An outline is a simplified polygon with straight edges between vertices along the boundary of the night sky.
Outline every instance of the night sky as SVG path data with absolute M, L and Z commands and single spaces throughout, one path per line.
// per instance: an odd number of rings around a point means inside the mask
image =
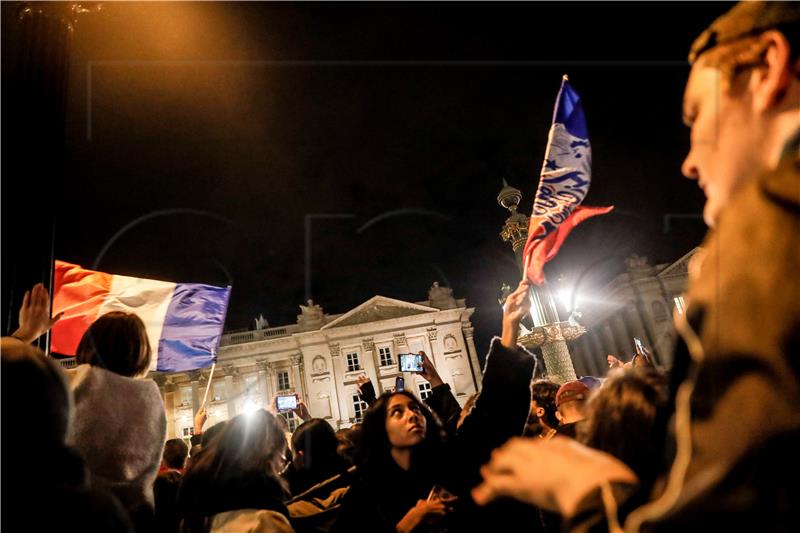
M 473 317 L 479 351 L 500 328 L 499 290 L 501 283 L 520 279 L 510 247 L 497 236 L 508 213 L 495 203 L 503 178 L 523 192 L 522 211 L 529 215 L 561 75 L 566 73 L 583 99 L 593 150 L 593 183 L 585 205 L 616 205 L 614 214 L 593 219 L 573 232 L 556 260 L 545 269 L 549 280 L 569 282 L 591 267 L 585 287 L 600 287 L 624 269 L 624 257 L 636 252 L 655 262 L 673 262 L 700 242 L 706 230 L 701 219 L 702 191 L 679 173 L 688 145 L 688 131 L 681 123 L 681 95 L 688 72 L 686 58 L 692 39 L 730 4 L 664 3 L 409 4 L 209 3 L 105 3 L 101 12 L 80 16 L 73 35 L 66 107 L 64 172 L 51 194 L 57 195 L 55 257 L 111 273 L 175 281 L 233 285 L 227 330 L 251 327 L 260 312 L 275 326 L 294 322 L 305 297 L 305 222 L 308 215 L 345 215 L 339 218 L 313 218 L 311 237 L 311 297 L 330 314 L 346 312 L 376 294 L 411 301 L 424 300 L 433 281 L 452 287 L 455 295 L 478 309 Z M 4 226 L 17 214 L 3 206 Z M 665 232 L 665 216 L 690 215 L 673 219 Z

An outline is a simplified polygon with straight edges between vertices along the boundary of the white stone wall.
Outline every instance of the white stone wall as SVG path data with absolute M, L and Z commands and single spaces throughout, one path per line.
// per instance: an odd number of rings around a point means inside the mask
M 395 376 L 404 375 L 406 389 L 419 396 L 419 385 L 425 381 L 414 373 L 399 373 L 398 354 L 423 350 L 429 355 L 442 378 L 449 385 L 461 405 L 476 391 L 480 380 L 480 369 L 473 369 L 477 356 L 466 341 L 464 328 L 472 329 L 468 319 L 475 309 L 459 308 L 441 311 L 410 303 L 385 299 L 377 303 L 387 306 L 393 302 L 413 308 L 414 314 L 390 319 L 303 332 L 287 326 L 288 334 L 271 339 L 269 332 L 250 335 L 237 334 L 240 338 L 253 341 L 221 347 L 209 399 L 213 396 L 215 383 L 225 383 L 225 398 L 217 402 L 209 402 L 207 408 L 211 415 L 205 428 L 252 408 L 267 407 L 278 390 L 278 372 L 289 372 L 290 390 L 280 392 L 296 392 L 304 399 L 313 417 L 324 418 L 336 429 L 351 425 L 355 417 L 352 396 L 357 393 L 355 381 L 363 373 L 370 377 L 378 394 L 395 386 Z M 208 369 L 190 374 L 160 375 L 158 379 L 164 395 L 168 421 L 168 438 L 183 437 L 182 428 L 192 426 L 194 414 L 201 404 L 208 374 Z M 381 367 L 378 352 L 379 347 L 391 347 L 393 364 Z M 347 352 L 358 353 L 360 369 L 352 371 L 347 369 Z M 192 389 L 191 405 L 181 406 L 181 390 L 184 386 Z

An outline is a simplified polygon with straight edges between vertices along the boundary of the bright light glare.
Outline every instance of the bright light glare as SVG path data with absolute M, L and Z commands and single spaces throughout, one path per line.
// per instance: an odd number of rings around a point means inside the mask
M 559 300 L 563 307 L 567 311 L 571 311 L 573 302 L 572 300 L 573 296 L 572 290 L 568 289 L 560 289 L 557 294 Z M 576 307 L 579 299 L 576 298 L 574 303 Z
M 247 400 L 244 404 L 243 409 L 243 413 L 248 414 L 253 413 L 259 409 L 259 407 L 256 402 L 255 402 L 251 400 Z

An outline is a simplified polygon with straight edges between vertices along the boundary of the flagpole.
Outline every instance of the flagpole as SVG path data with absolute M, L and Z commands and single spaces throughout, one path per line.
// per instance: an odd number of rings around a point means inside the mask
M 207 385 L 203 399 L 200 408 L 201 409 L 205 408 L 206 401 L 207 399 L 216 365 L 216 361 L 212 365 Z

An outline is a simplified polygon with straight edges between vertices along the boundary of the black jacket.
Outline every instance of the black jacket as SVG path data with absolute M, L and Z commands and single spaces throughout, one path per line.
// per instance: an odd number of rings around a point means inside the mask
M 510 350 L 503 347 L 496 337 L 492 342 L 486 361 L 481 392 L 472 411 L 466 418 L 454 437 L 446 442 L 435 471 L 417 472 L 413 470 L 406 472 L 395 465 L 380 473 L 361 472 L 343 500 L 339 519 L 332 530 L 339 532 L 393 532 L 397 523 L 420 499 L 426 499 L 434 483 L 439 484 L 460 498 L 450 522 L 450 530 L 475 531 L 476 523 L 489 522 L 486 510 L 480 510 L 472 503 L 469 490 L 480 482 L 480 467 L 488 460 L 492 450 L 498 447 L 511 437 L 522 435 L 530 407 L 530 382 L 534 369 L 534 357 L 522 348 Z M 470 521 L 477 517 L 479 522 Z

